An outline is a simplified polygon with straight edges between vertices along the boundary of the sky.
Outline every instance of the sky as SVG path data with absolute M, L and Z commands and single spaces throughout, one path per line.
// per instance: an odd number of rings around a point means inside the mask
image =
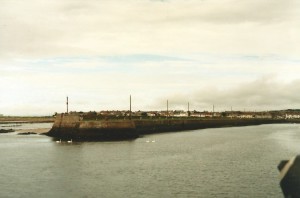
M 259 111 L 294 108 L 300 110 L 300 1 L 294 0 L 129 0 L 0 0 L 0 114 L 9 115 L 52 115 L 56 112 L 66 112 L 66 97 L 69 96 L 69 111 L 129 110 L 129 96 L 132 95 L 132 110 L 166 110 L 167 99 L 171 110 L 186 110 L 189 102 L 190 110 L 209 111 L 215 106 L 215 111 L 236 110 Z

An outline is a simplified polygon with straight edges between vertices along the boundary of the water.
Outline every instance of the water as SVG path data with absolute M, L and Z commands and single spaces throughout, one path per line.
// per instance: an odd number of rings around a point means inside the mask
M 229 128 L 209 129 L 164 134 L 148 135 L 132 141 L 108 142 L 57 143 L 47 136 L 39 135 L 20 136 L 15 133 L 5 134 L 0 134 L 0 197 L 223 197 L 283 197 L 279 184 L 279 174 L 277 170 L 277 166 L 280 160 L 289 158 L 300 153 L 300 125 L 294 124 L 276 124 L 270 125 Z

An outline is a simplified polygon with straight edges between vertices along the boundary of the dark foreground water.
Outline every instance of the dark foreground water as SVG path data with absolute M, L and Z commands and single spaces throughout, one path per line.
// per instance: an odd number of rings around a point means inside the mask
M 279 185 L 277 165 L 281 159 L 288 159 L 295 155 L 300 153 L 300 125 L 292 124 L 278 124 L 274 125 L 267 125 L 244 127 L 211 129 L 153 135 L 149 135 L 132 141 L 110 142 L 57 143 L 47 136 L 38 135 L 20 136 L 15 133 L 7 134 L 0 134 L 0 197 L 223 197 L 283 197 Z

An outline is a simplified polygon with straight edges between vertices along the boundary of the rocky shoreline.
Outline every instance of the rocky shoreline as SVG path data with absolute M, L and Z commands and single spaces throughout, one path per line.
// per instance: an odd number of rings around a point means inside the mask
M 18 135 L 36 135 L 38 133 L 32 132 L 21 132 L 23 133 L 18 133 Z
M 0 129 L 0 133 L 11 133 L 16 131 L 12 129 Z

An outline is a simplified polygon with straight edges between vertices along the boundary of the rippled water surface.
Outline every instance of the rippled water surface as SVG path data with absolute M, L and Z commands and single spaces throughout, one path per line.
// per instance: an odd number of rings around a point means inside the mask
M 289 158 L 300 153 L 300 125 L 294 124 L 276 124 L 269 125 L 229 128 L 210 129 L 151 135 L 145 136 L 132 141 L 106 142 L 57 143 L 47 136 L 39 135 L 20 136 L 15 133 L 0 134 L 0 197 L 273 197 L 283 197 L 279 185 L 277 166 L 280 160 Z

